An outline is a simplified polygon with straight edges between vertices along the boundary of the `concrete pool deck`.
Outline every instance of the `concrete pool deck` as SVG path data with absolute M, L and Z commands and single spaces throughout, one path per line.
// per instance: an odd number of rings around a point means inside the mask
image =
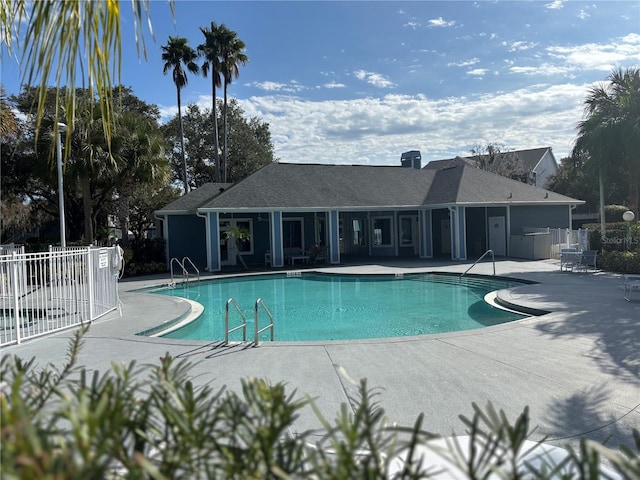
M 496 408 L 503 409 L 512 422 L 528 405 L 534 440 L 543 440 L 555 446 L 576 445 L 578 437 L 587 437 L 616 448 L 621 444 L 632 446 L 632 428 L 640 429 L 640 302 L 630 303 L 623 298 L 622 276 L 603 272 L 560 272 L 558 260 L 524 261 L 510 259 L 496 261 L 496 274 L 540 282 L 497 292 L 501 300 L 552 313 L 473 331 L 388 339 L 289 343 L 262 343 L 256 348 L 240 345 L 225 347 L 219 342 L 186 341 L 136 336 L 137 333 L 191 314 L 191 304 L 178 299 L 133 291 L 146 287 L 169 283 L 167 275 L 120 281 L 119 289 L 123 316 L 114 311 L 95 322 L 85 337 L 79 363 L 91 369 L 106 371 L 113 362 L 155 363 L 166 353 L 192 361 L 195 383 L 239 389 L 242 377 L 266 378 L 272 383 L 285 382 L 291 391 L 312 396 L 326 419 L 333 420 L 341 405 L 357 392 L 359 379 L 366 378 L 390 422 L 410 427 L 422 412 L 425 430 L 446 435 L 466 433 L 458 415 L 472 416 L 472 401 L 483 407 L 490 400 Z M 398 261 L 316 268 L 324 272 L 373 273 L 464 272 L 473 262 Z M 35 357 L 39 366 L 63 364 L 72 330 L 2 349 L 2 355 L 14 354 L 24 358 Z M 308 406 L 294 426 L 295 431 L 318 428 L 322 425 Z M 470 274 L 492 274 L 491 262 L 476 265 Z

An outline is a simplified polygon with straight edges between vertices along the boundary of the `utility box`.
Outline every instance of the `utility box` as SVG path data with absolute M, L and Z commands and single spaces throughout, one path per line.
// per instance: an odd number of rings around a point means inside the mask
M 510 255 L 511 257 L 535 260 L 551 258 L 551 235 L 548 233 L 529 233 L 527 234 L 510 236 Z

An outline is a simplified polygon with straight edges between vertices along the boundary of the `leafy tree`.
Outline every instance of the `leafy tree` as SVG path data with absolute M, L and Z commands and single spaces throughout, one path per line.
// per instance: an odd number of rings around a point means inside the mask
M 159 210 L 165 206 L 179 198 L 180 194 L 179 190 L 169 185 L 165 185 L 160 188 L 156 188 L 151 185 L 138 185 L 137 188 L 133 189 L 128 199 L 128 225 L 134 237 L 134 241 L 137 245 L 143 240 L 146 231 L 154 227 L 155 223 L 155 211 Z
M 181 89 L 188 84 L 188 80 L 187 75 L 183 67 L 183 65 L 191 72 L 195 74 L 199 72 L 199 67 L 194 61 L 197 57 L 196 53 L 188 44 L 188 39 L 181 37 L 171 37 L 170 35 L 168 44 L 162 47 L 162 59 L 165 63 L 163 69 L 164 74 L 171 70 L 177 93 L 178 113 L 178 117 L 180 128 L 180 145 L 182 164 L 182 171 L 185 193 L 189 193 L 189 183 L 187 177 L 187 171 L 184 147 L 184 136 L 181 111 Z
M 532 179 L 523 162 L 515 152 L 505 151 L 505 147 L 494 143 L 490 143 L 485 146 L 478 145 L 470 150 L 473 155 L 472 162 L 480 169 L 488 171 L 525 183 L 530 183 Z
M 114 170 L 115 178 L 105 180 L 110 181 L 114 184 L 115 210 L 118 214 L 120 227 L 123 233 L 122 237 L 123 245 L 128 247 L 128 233 L 133 212 L 143 210 L 145 201 L 141 196 L 146 194 L 153 195 L 153 191 L 160 189 L 169 182 L 170 174 L 170 168 L 165 155 L 165 147 L 166 143 L 156 123 L 133 112 L 126 112 L 120 121 L 114 139 L 114 152 L 118 162 L 118 168 Z M 145 229 L 139 227 L 144 222 L 139 214 L 137 218 L 139 228 L 133 233 L 137 241 L 141 237 Z M 153 214 L 145 219 L 147 223 L 153 224 Z M 141 201 L 143 205 L 136 203 Z
M 598 176 L 590 174 L 589 168 L 586 164 L 588 159 L 584 154 L 577 155 L 573 155 L 562 159 L 557 172 L 554 176 L 550 178 L 547 188 L 558 193 L 586 201 L 586 209 L 590 212 L 594 212 L 598 210 Z M 608 204 L 614 204 L 623 203 L 626 199 L 626 182 L 620 169 L 618 169 L 610 182 L 609 180 L 604 201 Z
M 248 119 L 244 119 L 244 113 L 235 100 L 230 100 L 228 108 L 229 139 L 228 146 L 228 151 L 230 162 L 230 168 L 228 178 L 228 182 L 236 182 L 247 176 L 268 163 L 275 161 L 273 148 L 268 124 L 255 117 Z M 192 187 L 196 188 L 207 182 L 215 182 L 215 168 L 212 164 L 213 150 L 211 143 L 205 140 L 205 133 L 211 131 L 211 116 L 208 110 L 201 110 L 197 105 L 193 104 L 187 107 L 187 111 L 183 119 L 189 176 Z M 178 128 L 177 119 L 175 117 L 163 126 L 163 132 L 171 144 L 176 145 L 178 141 Z M 170 149 L 170 160 L 173 166 L 174 180 L 178 178 L 178 162 L 177 149 Z
M 607 83 L 602 83 L 590 89 L 584 103 L 587 118 L 578 124 L 578 135 L 573 151 L 573 157 L 585 157 L 585 169 L 589 174 L 600 179 L 602 192 L 605 185 L 614 180 L 617 169 L 621 169 L 628 183 L 628 203 L 633 211 L 638 212 L 640 181 L 640 68 L 635 67 L 624 70 L 620 69 L 612 72 L 607 79 Z M 601 208 L 605 198 L 601 198 Z
M 228 87 L 232 82 L 233 78 L 239 78 L 239 66 L 246 64 L 248 58 L 244 52 L 245 47 L 245 43 L 237 37 L 237 33 L 226 29 L 223 24 L 220 29 L 221 45 L 222 70 L 224 78 L 224 96 L 223 119 L 224 123 L 223 146 L 223 162 L 224 182 L 227 183 L 228 161 L 228 150 L 227 146 L 228 136 L 228 117 L 227 113 L 228 101 Z
M 238 104 L 237 100 L 233 99 L 228 104 L 228 121 L 229 135 L 228 148 L 229 162 L 228 181 L 234 183 L 239 181 L 269 163 L 276 162 L 269 124 L 256 117 L 245 119 L 243 111 Z
M 206 78 L 210 73 L 212 84 L 212 103 L 211 116 L 212 120 L 213 152 L 215 163 L 215 182 L 221 182 L 220 168 L 219 145 L 219 139 L 217 119 L 217 97 L 216 90 L 222 85 L 221 76 L 221 62 L 220 57 L 221 53 L 220 38 L 220 32 L 222 28 L 226 29 L 223 24 L 219 26 L 212 21 L 210 27 L 199 27 L 205 38 L 205 42 L 196 47 L 199 55 L 204 58 L 204 62 L 201 67 L 202 73 Z
M 147 106 L 133 95 L 129 88 L 120 88 L 118 110 L 113 118 L 123 122 L 123 126 L 114 127 L 110 154 L 103 132 L 102 119 L 97 109 L 85 104 L 86 94 L 77 94 L 81 101 L 76 108 L 76 124 L 72 126 L 71 141 L 65 145 L 68 156 L 64 171 L 65 203 L 70 239 L 76 241 L 83 237 L 86 243 L 94 240 L 98 218 L 105 218 L 112 206 L 114 195 L 129 182 L 143 183 L 149 181 L 149 170 L 168 168 L 163 150 L 165 141 L 161 138 L 157 121 L 157 106 Z M 13 187 L 15 194 L 27 199 L 33 207 L 54 217 L 58 216 L 56 169 L 53 153 L 55 143 L 52 137 L 52 130 L 46 120 L 41 126 L 39 136 L 34 122 L 28 116 L 23 133 L 16 146 L 15 153 L 9 160 L 3 154 L 3 191 L 6 174 Z M 19 112 L 28 113 L 33 98 L 39 96 L 36 89 L 25 88 L 21 94 L 11 99 Z M 45 105 L 45 112 L 54 112 L 54 106 L 52 102 Z M 155 156 L 142 155 L 144 149 L 157 152 Z M 131 121 L 132 117 L 139 119 L 137 128 Z M 138 128 L 147 128 L 141 133 Z

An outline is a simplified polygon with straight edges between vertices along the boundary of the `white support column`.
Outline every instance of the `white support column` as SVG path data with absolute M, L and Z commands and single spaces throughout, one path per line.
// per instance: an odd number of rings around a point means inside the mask
M 271 236 L 270 244 L 271 252 L 271 263 L 273 267 L 284 267 L 283 230 L 282 212 L 278 211 L 274 212 L 270 212 Z
M 329 223 L 328 227 L 329 235 L 329 247 L 330 255 L 329 262 L 332 264 L 340 264 L 340 249 L 339 226 L 339 212 L 336 210 L 331 210 L 329 213 Z
M 209 271 L 213 272 L 221 270 L 220 232 L 219 212 L 208 212 L 206 219 L 206 230 L 208 238 L 207 241 L 207 263 Z
M 420 233 L 419 238 L 420 258 L 433 258 L 433 248 L 432 215 L 432 210 L 421 210 L 419 213 L 419 231 Z

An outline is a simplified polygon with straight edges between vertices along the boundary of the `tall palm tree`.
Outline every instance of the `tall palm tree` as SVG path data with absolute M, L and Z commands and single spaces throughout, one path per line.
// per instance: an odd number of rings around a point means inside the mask
M 215 22 L 211 22 L 210 28 L 204 27 L 199 27 L 205 38 L 205 42 L 199 45 L 197 48 L 199 55 L 204 58 L 204 62 L 201 67 L 202 73 L 206 78 L 211 73 L 212 89 L 212 108 L 211 113 L 213 121 L 213 138 L 215 169 L 215 176 L 216 182 L 221 182 L 220 169 L 219 144 L 218 133 L 216 100 L 217 102 L 216 89 L 222 86 L 221 77 L 221 52 L 220 43 L 221 31 L 227 30 L 223 23 L 219 27 Z
M 587 118 L 578 124 L 578 136 L 574 149 L 574 155 L 587 151 L 590 161 L 587 165 L 600 176 L 601 210 L 604 203 L 604 183 L 608 180 L 610 173 L 615 167 L 620 166 L 626 171 L 629 182 L 629 206 L 633 211 L 638 212 L 640 171 L 640 69 L 636 67 L 625 70 L 620 69 L 609 74 L 608 83 L 600 84 L 590 89 L 584 103 Z
M 239 78 L 239 66 L 244 65 L 248 62 L 248 58 L 244 52 L 245 47 L 245 43 L 237 37 L 237 32 L 226 30 L 222 35 L 221 50 L 222 48 L 222 70 L 224 77 L 224 94 L 223 119 L 224 123 L 223 132 L 223 153 L 224 175 L 224 182 L 227 183 L 227 159 L 228 155 L 227 142 L 228 135 L 227 118 L 227 93 L 228 85 L 232 83 L 233 78 Z
M 181 144 L 181 156 L 185 194 L 189 193 L 189 186 L 184 144 L 184 136 L 181 112 L 181 89 L 188 84 L 187 74 L 183 67 L 183 65 L 191 72 L 195 74 L 199 73 L 199 68 L 195 61 L 197 54 L 188 44 L 188 39 L 181 37 L 171 37 L 170 35 L 168 44 L 162 47 L 162 60 L 164 61 L 163 72 L 165 76 L 170 69 L 172 72 L 173 80 L 176 86 L 177 94 L 179 125 Z

